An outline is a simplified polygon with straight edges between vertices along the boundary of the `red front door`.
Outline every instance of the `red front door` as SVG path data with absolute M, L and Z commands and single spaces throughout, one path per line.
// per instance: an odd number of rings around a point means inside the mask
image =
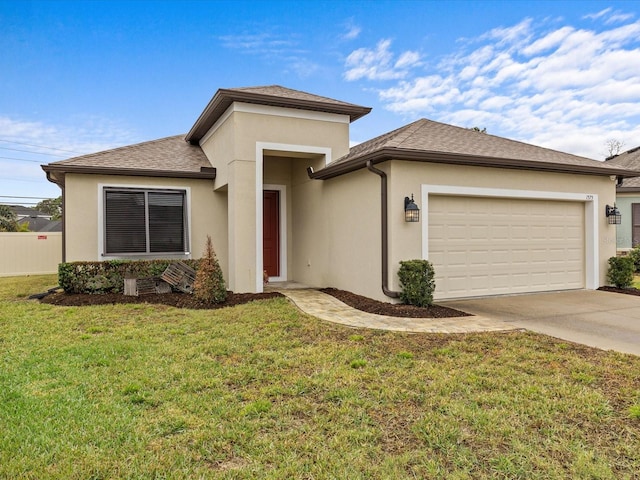
M 279 191 L 263 191 L 263 267 L 269 277 L 278 277 L 280 274 L 280 241 L 279 237 L 280 223 L 279 218 L 280 204 Z

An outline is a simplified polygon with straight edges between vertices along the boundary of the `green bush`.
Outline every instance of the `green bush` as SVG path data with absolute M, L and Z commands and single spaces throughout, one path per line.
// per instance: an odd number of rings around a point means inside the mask
M 422 307 L 433 305 L 433 296 L 435 289 L 434 270 L 432 264 L 426 260 L 411 260 L 400 262 L 400 268 L 398 272 L 399 279 L 402 290 L 400 296 L 403 303 Z
M 632 259 L 634 266 L 634 272 L 636 273 L 640 273 L 640 246 L 636 246 L 628 253 L 628 257 Z
M 61 263 L 58 267 L 58 279 L 60 287 L 67 293 L 122 293 L 124 289 L 124 279 L 128 277 L 135 277 L 140 278 L 160 276 L 173 260 L 151 260 L 147 261 L 139 260 L 130 261 L 124 260 L 113 260 L 101 262 L 79 262 Z M 181 260 L 186 264 L 197 270 L 198 260 Z
M 194 284 L 194 296 L 205 303 L 221 303 L 225 301 L 227 294 L 222 271 L 220 267 L 211 242 L 211 237 L 207 236 L 205 250 L 198 269 L 196 273 L 196 278 Z
M 628 256 L 625 257 L 612 257 L 608 259 L 609 267 L 607 277 L 608 282 L 619 288 L 629 288 L 633 283 L 634 263 L 632 258 Z

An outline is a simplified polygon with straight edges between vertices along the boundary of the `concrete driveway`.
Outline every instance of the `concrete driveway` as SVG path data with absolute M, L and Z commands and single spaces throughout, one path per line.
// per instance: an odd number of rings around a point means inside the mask
M 640 297 L 636 296 L 591 290 L 569 291 L 460 300 L 437 302 L 439 304 L 491 319 L 505 322 L 518 327 L 570 341 L 607 350 L 612 350 L 640 355 Z

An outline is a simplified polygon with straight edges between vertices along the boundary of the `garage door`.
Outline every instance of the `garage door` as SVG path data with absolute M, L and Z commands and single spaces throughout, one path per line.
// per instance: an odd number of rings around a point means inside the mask
M 436 298 L 453 298 L 585 288 L 584 203 L 577 202 L 429 195 L 429 235 L 428 254 L 436 273 Z

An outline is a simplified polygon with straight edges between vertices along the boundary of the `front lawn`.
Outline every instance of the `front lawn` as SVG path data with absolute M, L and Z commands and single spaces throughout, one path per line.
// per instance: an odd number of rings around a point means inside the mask
M 147 304 L 76 307 L 58 307 L 24 299 L 55 284 L 55 276 L 0 279 L 0 478 L 66 479 L 157 478 L 285 479 L 458 478 L 636 478 L 640 469 L 640 358 L 583 347 L 524 332 L 459 335 L 409 334 L 354 329 L 323 322 L 301 313 L 284 299 L 274 299 L 218 310 L 186 310 Z

